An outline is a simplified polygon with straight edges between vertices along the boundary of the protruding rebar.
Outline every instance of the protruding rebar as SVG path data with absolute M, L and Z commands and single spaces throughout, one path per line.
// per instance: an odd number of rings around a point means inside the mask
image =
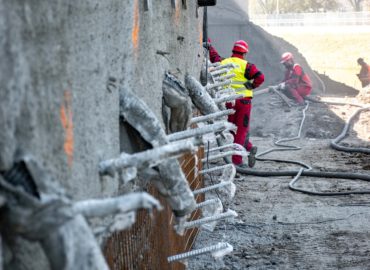
M 232 144 L 223 145 L 218 147 L 207 149 L 206 148 L 206 152 L 210 152 L 209 153 L 216 151 L 227 149 L 231 149 L 239 151 L 243 151 L 246 152 L 246 149 L 242 146 L 240 144 L 234 143 L 230 143 Z
M 231 80 L 224 80 L 226 81 L 219 82 L 212 84 L 208 84 L 206 87 L 207 91 L 208 90 L 215 88 L 224 86 L 229 85 L 231 84 Z
M 193 191 L 194 196 L 195 195 L 208 192 L 213 190 L 222 188 L 229 185 L 234 184 L 231 182 L 222 182 L 214 185 L 199 189 Z
M 223 170 L 222 174 L 220 178 L 222 182 L 232 182 L 234 180 L 236 173 L 236 169 L 234 165 L 232 164 L 228 164 L 232 166 L 225 166 L 223 169 Z M 233 187 L 229 190 L 233 190 L 235 188 Z M 231 194 L 231 197 L 233 197 L 233 194 Z
M 204 174 L 213 172 L 221 170 L 224 170 L 228 168 L 235 167 L 233 164 L 228 164 L 220 166 L 209 168 L 211 169 L 207 169 L 199 171 L 199 174 Z
M 235 74 L 226 74 L 228 75 L 219 76 L 214 78 L 215 82 L 219 82 L 232 79 L 234 76 L 235 78 Z
M 200 116 L 192 118 L 190 122 L 191 124 L 196 123 L 203 122 L 215 119 L 235 113 L 235 110 L 231 109 L 227 109 L 229 110 L 225 110 L 218 112 L 202 116 Z
M 126 169 L 132 167 L 137 168 L 152 167 L 158 164 L 162 161 L 171 158 L 175 158 L 187 152 L 195 152 L 196 148 L 190 140 L 185 142 L 178 142 L 169 144 L 145 151 L 133 154 L 122 153 L 119 158 L 107 160 L 100 162 L 99 167 L 99 173 L 102 175 L 114 175 L 115 171 Z
M 209 71 L 211 72 L 221 69 L 227 68 L 228 69 L 233 69 L 239 66 L 236 66 L 238 65 L 232 63 L 228 63 L 228 64 L 219 65 L 214 68 L 211 70 Z
M 216 155 L 212 155 L 202 159 L 201 161 L 203 162 L 203 163 L 208 161 L 215 160 L 226 157 L 234 155 L 239 155 L 245 157 L 249 156 L 248 155 L 248 153 L 244 151 L 234 151 L 235 150 L 231 151 L 223 152 L 221 153 Z
M 214 204 L 219 204 L 221 202 L 220 199 L 216 198 L 208 200 L 207 200 L 196 205 L 196 209 L 200 209 L 200 208 Z
M 180 229 L 190 229 L 188 228 L 198 227 L 203 224 L 224 219 L 233 218 L 238 216 L 236 212 L 232 210 L 228 209 L 227 212 L 226 212 L 219 214 L 213 215 L 215 216 L 206 217 L 199 219 L 187 222 L 184 223 L 180 225 L 176 225 L 176 230 Z
M 225 74 L 229 71 L 229 69 L 223 68 L 222 69 L 214 70 L 209 73 L 214 77 L 216 77 L 220 75 Z
M 175 255 L 171 256 L 167 258 L 168 262 L 172 262 L 186 259 L 209 253 L 216 253 L 212 256 L 217 257 L 217 253 L 221 251 L 227 251 L 222 253 L 224 256 L 228 253 L 233 251 L 233 247 L 229 244 L 224 242 L 222 242 L 215 245 L 210 246 L 195 250 L 190 251 L 188 252 Z
M 235 90 L 232 88 L 227 88 L 217 91 L 216 96 L 219 97 L 225 94 L 235 94 Z
M 111 198 L 99 199 L 92 199 L 78 202 L 74 203 L 73 208 L 73 213 L 77 214 L 81 214 L 87 217 L 103 217 L 109 215 L 128 212 L 131 211 L 135 211 L 141 208 L 145 208 L 150 209 L 155 208 L 159 210 L 164 209 L 160 204 L 160 202 L 149 194 L 144 192 L 138 192 Z
M 217 104 L 229 101 L 231 101 L 241 98 L 245 97 L 244 96 L 244 94 L 231 94 L 233 95 L 229 95 L 214 99 L 214 102 Z
M 221 63 L 219 62 L 211 63 L 209 60 L 208 63 L 209 68 L 215 68 L 215 69 L 220 66 L 221 66 Z
M 208 125 L 194 129 L 186 130 L 187 131 L 178 132 L 171 134 L 170 134 L 166 137 L 171 141 L 176 141 L 185 139 L 193 137 L 201 136 L 210 133 L 217 133 L 226 130 L 232 130 L 236 128 L 233 124 L 226 122 L 219 122 L 214 124 Z
M 236 76 L 237 75 L 230 73 L 232 74 L 227 74 L 228 71 L 229 73 L 229 69 L 222 69 L 212 72 L 211 73 L 212 76 L 214 80 L 223 80 L 230 79 Z

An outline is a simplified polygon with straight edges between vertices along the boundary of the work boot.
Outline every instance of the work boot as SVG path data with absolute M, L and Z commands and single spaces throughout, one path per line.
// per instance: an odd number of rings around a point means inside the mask
M 251 168 L 253 168 L 255 164 L 256 160 L 256 157 L 255 156 L 257 152 L 257 147 L 255 146 L 253 146 L 250 151 L 248 157 L 248 166 Z

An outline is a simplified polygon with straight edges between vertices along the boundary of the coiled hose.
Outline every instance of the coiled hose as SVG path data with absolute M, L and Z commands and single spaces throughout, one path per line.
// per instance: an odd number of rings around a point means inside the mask
M 297 137 L 281 139 L 273 143 L 276 145 L 281 147 L 277 148 L 272 148 L 255 156 L 258 161 L 271 161 L 288 163 L 301 165 L 303 167 L 298 170 L 274 171 L 260 171 L 252 169 L 243 168 L 236 166 L 237 172 L 243 174 L 263 177 L 276 176 L 295 176 L 289 184 L 289 189 L 311 195 L 326 196 L 332 196 L 356 194 L 370 194 L 370 190 L 351 191 L 341 192 L 319 192 L 302 189 L 294 186 L 301 176 L 332 178 L 337 178 L 355 180 L 370 181 L 370 175 L 365 174 L 341 172 L 326 172 L 312 171 L 312 168 L 308 165 L 299 161 L 273 159 L 259 158 L 261 156 L 274 151 L 298 150 L 302 148 L 299 147 L 281 144 L 284 142 L 295 140 L 300 138 L 303 125 L 305 118 L 305 113 L 309 105 L 309 101 L 306 101 L 306 105 L 302 112 L 303 115 Z M 341 134 L 331 142 L 331 147 L 337 150 L 351 152 L 355 152 L 370 153 L 370 149 L 364 148 L 354 148 L 339 146 L 338 144 L 345 136 L 353 119 L 361 112 L 366 110 L 370 110 L 370 106 L 364 107 L 359 104 L 354 104 L 334 102 L 323 102 L 313 98 L 305 98 L 318 103 L 323 103 L 337 105 L 351 105 L 361 107 L 350 117 Z M 220 145 L 222 141 L 217 140 L 218 144 Z

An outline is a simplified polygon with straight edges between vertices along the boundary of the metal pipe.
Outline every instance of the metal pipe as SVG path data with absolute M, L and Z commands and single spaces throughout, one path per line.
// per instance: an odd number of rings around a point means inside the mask
M 274 88 L 272 88 L 273 92 L 279 96 L 288 106 L 288 107 L 292 107 L 292 104 L 291 106 L 289 98 L 282 93 L 277 90 Z
M 167 137 L 169 141 L 177 141 L 193 137 L 201 136 L 210 133 L 217 133 L 226 130 L 232 130 L 236 128 L 235 125 L 227 122 L 220 122 L 213 124 L 209 125 L 205 125 L 204 127 L 197 128 L 171 134 L 170 133 Z
M 244 96 L 243 94 L 234 94 L 226 96 L 225 96 L 218 98 L 214 99 L 214 102 L 217 104 L 229 101 L 231 101 L 241 98 L 245 97 Z
M 254 97 L 259 96 L 259 95 L 269 93 L 269 88 L 265 88 L 263 89 L 254 91 L 253 93 Z
M 195 250 L 171 256 L 167 258 L 168 262 L 173 262 L 190 258 L 209 253 L 214 253 L 226 250 L 230 252 L 234 249 L 233 248 L 230 244 L 222 242 L 215 245 L 210 246 Z
M 225 110 L 210 114 L 204 116 L 200 116 L 192 118 L 190 122 L 191 124 L 208 121 L 211 120 L 216 119 L 220 117 L 221 117 L 236 113 L 235 112 L 235 110 L 231 109 L 227 109 L 229 110 Z

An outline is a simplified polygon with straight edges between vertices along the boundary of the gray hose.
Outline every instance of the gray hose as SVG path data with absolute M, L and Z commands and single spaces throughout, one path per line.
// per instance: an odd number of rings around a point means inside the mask
M 370 153 L 370 149 L 368 148 L 345 147 L 338 144 L 341 140 L 345 138 L 352 121 L 353 121 L 356 116 L 363 111 L 365 111 L 370 110 L 370 106 L 364 106 L 363 104 L 351 103 L 333 102 L 329 102 L 321 101 L 311 97 L 305 97 L 305 99 L 316 103 L 321 103 L 335 105 L 349 105 L 359 107 L 359 109 L 349 118 L 342 131 L 341 134 L 331 141 L 331 144 L 330 144 L 332 148 L 340 151 L 351 152 Z
M 298 134 L 296 137 L 292 138 L 282 139 L 275 142 L 275 145 L 281 146 L 285 148 L 274 148 L 261 153 L 255 159 L 262 161 L 271 161 L 298 164 L 307 169 L 301 168 L 298 170 L 276 171 L 258 171 L 256 170 L 243 168 L 236 166 L 237 172 L 247 175 L 260 176 L 260 177 L 279 176 L 294 176 L 293 180 L 289 184 L 289 188 L 292 190 L 301 192 L 306 194 L 324 196 L 350 195 L 351 194 L 370 194 L 370 190 L 340 192 L 316 192 L 294 187 L 294 184 L 296 184 L 301 176 L 335 178 L 370 181 L 370 175 L 354 173 L 338 172 L 317 172 L 311 171 L 312 168 L 308 165 L 302 162 L 298 161 L 259 158 L 259 156 L 275 151 L 299 150 L 299 147 L 287 145 L 282 145 L 281 142 L 291 141 L 300 138 L 300 134 L 302 129 L 305 118 L 305 112 L 310 104 L 306 101 L 306 106 L 302 112 L 303 115 Z M 344 137 L 348 130 L 348 125 L 346 125 L 342 133 L 335 139 L 333 141 L 331 145 L 332 147 Z M 349 122 L 361 111 L 369 109 L 369 106 L 364 108 L 360 108 L 349 120 Z M 335 105 L 352 105 L 362 107 L 361 105 L 357 104 L 339 103 L 335 102 Z M 350 148 L 352 152 L 363 152 L 363 148 Z M 323 103 L 334 104 L 330 102 L 323 102 L 310 98 L 308 99 L 318 103 Z M 216 141 L 220 144 L 219 140 Z
M 359 148 L 349 147 L 338 145 L 338 144 L 341 140 L 345 138 L 349 128 L 352 121 L 360 112 L 369 110 L 370 112 L 370 107 L 364 107 L 366 108 L 361 108 L 356 111 L 349 119 L 340 135 L 333 140 L 331 142 L 331 147 L 335 149 L 340 151 L 353 152 L 357 152 L 370 154 L 370 149 L 368 148 Z

